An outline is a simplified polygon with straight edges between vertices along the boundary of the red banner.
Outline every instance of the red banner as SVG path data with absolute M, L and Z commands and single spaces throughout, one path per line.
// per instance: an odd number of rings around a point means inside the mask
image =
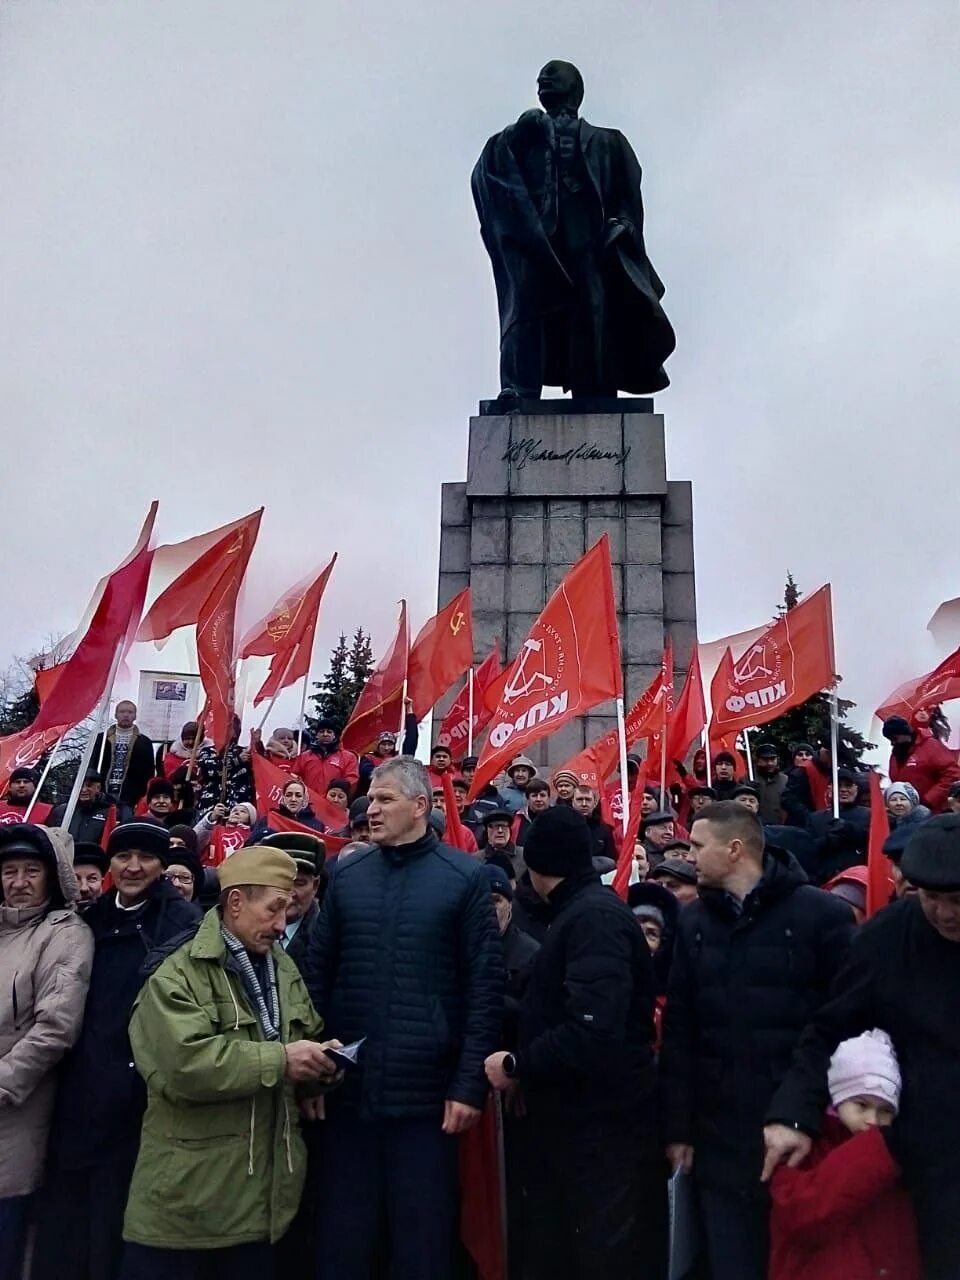
M 471 736 L 475 749 L 480 735 L 492 718 L 494 712 L 485 705 L 485 691 L 501 674 L 498 643 L 479 667 L 468 675 L 468 680 L 444 718 L 436 740 L 437 745 L 449 747 L 453 759 L 458 762 L 467 754 Z M 469 684 L 473 680 L 473 730 L 471 735 L 469 731 L 470 703 Z
M 960 648 L 939 663 L 935 669 L 923 676 L 907 682 L 890 694 L 876 711 L 876 716 L 882 721 L 892 716 L 898 715 L 910 720 L 917 711 L 924 710 L 944 702 L 960 698 Z
M 735 663 L 729 648 L 725 651 L 711 684 L 712 736 L 763 724 L 777 717 L 833 684 L 835 676 L 831 590 L 828 584 L 786 613 L 760 636 Z
M 889 903 L 893 886 L 890 874 L 889 861 L 883 851 L 883 846 L 890 833 L 889 820 L 878 774 L 875 770 L 870 770 L 869 777 L 870 805 L 870 816 L 867 865 L 868 871 L 866 902 L 866 915 L 868 919 Z
M 268 675 L 253 700 L 255 706 L 308 676 L 309 672 L 320 605 L 337 557 L 337 553 L 318 575 L 298 584 L 275 605 L 268 615 L 247 633 L 240 645 L 240 657 L 268 656 L 272 658 Z
M 374 745 L 382 732 L 397 733 L 401 720 L 403 686 L 406 678 L 410 645 L 406 601 L 402 601 L 397 633 L 391 646 L 371 674 L 354 707 L 347 725 L 341 735 L 341 746 L 361 754 Z
M 419 720 L 425 717 L 458 678 L 472 666 L 474 649 L 471 612 L 471 593 L 468 587 L 425 624 L 417 636 L 410 650 L 407 672 L 407 696 L 412 700 L 414 712 Z
M 571 719 L 610 699 L 622 696 L 622 674 L 608 535 L 603 535 L 591 550 L 569 571 L 532 627 L 512 667 L 476 770 L 471 791 L 472 798 L 515 756 Z
M 267 815 L 282 802 L 283 789 L 287 783 L 294 779 L 301 781 L 307 793 L 308 801 L 315 815 L 325 826 L 340 829 L 346 826 L 349 820 L 347 811 L 338 808 L 327 800 L 326 796 L 310 789 L 299 776 L 282 769 L 253 748 L 250 755 L 256 798 L 256 808 L 261 817 Z

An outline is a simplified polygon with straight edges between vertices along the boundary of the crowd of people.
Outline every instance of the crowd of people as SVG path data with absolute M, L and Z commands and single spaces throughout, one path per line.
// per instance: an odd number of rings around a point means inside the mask
M 481 1191 L 459 1174 L 460 1145 L 496 1112 L 502 1121 L 507 1274 L 514 1280 L 666 1279 L 671 1249 L 670 1196 L 695 1206 L 683 1225 L 696 1276 L 710 1280 L 920 1280 L 960 1278 L 960 1089 L 960 790 L 958 759 L 921 723 L 887 720 L 890 903 L 868 920 L 869 777 L 854 766 L 835 769 L 828 743 L 756 746 L 751 781 L 736 753 L 696 754 L 664 793 L 645 782 L 640 758 L 601 790 L 563 768 L 545 777 L 524 755 L 468 803 L 476 762 L 436 745 L 421 765 L 411 707 L 402 743 L 388 733 L 363 757 L 341 747 L 336 723 L 321 719 L 305 738 L 284 727 L 217 750 L 188 722 L 175 743 L 157 747 L 136 726 L 136 706 L 124 702 L 94 752 L 74 813 L 39 803 L 33 770 L 14 770 L 0 809 L 0 981 L 6 981 L 0 1044 L 0 1280 L 198 1280 L 308 1274 L 345 1280 L 486 1275 L 458 1242 L 465 1209 Z M 643 813 L 635 847 L 621 849 L 624 796 Z M 255 777 L 261 758 L 280 769 L 282 783 L 266 804 Z

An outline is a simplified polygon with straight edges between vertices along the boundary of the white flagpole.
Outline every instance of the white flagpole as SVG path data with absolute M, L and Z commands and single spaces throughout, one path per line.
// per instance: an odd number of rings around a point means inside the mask
M 38 800 L 42 788 L 49 774 L 55 757 L 66 735 L 66 730 L 58 739 L 52 748 L 34 791 L 24 813 L 23 822 L 29 822 L 31 814 Z
M 309 687 L 311 674 L 309 669 L 304 679 L 299 715 L 297 743 L 298 755 L 302 750 L 303 728 L 308 687 Z
M 660 809 L 667 809 L 666 795 L 667 755 L 668 723 L 668 694 L 665 689 L 663 695 L 664 700 L 661 745 L 660 790 Z
M 705 752 L 706 774 L 706 782 L 708 787 L 712 786 L 712 763 L 711 758 L 708 727 L 705 727 L 701 733 L 701 745 Z
M 122 638 L 117 644 L 105 688 L 88 739 L 81 756 L 77 773 L 66 806 L 61 825 L 61 829 L 68 830 L 78 802 L 85 775 L 90 765 L 97 733 L 103 732 L 105 738 L 105 720 L 109 709 L 114 683 L 124 649 L 124 642 Z
M 105 756 L 106 740 L 106 727 L 104 726 L 100 747 L 97 768 L 98 773 L 102 775 Z
M 839 716 L 837 682 L 832 687 L 830 699 L 831 741 L 831 767 L 832 773 L 833 815 L 835 819 L 839 819 L 840 814 L 839 807 L 838 755 L 839 745 Z
M 622 811 L 622 820 L 624 836 L 627 832 L 629 821 L 629 809 L 630 803 L 629 794 L 624 702 L 623 696 L 616 698 L 617 723 L 619 744 L 619 754 L 621 785 Z
M 288 673 L 299 650 L 299 646 L 295 645 L 285 667 L 280 681 L 276 691 L 270 700 L 266 710 L 257 728 L 258 732 L 262 732 L 265 723 L 271 713 L 280 693 L 285 686 L 284 682 Z
M 398 732 L 399 742 L 399 747 L 402 748 L 402 741 L 405 733 L 406 713 L 406 702 L 408 685 L 406 676 L 405 675 L 402 687 L 402 692 L 400 712 L 400 720 Z
M 747 764 L 748 778 L 751 783 L 755 780 L 753 760 L 748 732 L 745 728 L 742 733 Z
M 473 757 L 473 729 L 474 707 L 474 668 L 471 666 L 468 677 L 468 732 L 467 755 Z

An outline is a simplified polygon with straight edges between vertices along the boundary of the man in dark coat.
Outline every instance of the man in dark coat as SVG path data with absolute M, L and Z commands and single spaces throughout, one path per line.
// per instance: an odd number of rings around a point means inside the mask
M 578 395 L 616 396 L 617 390 L 642 394 L 665 388 L 669 381 L 662 366 L 676 345 L 674 332 L 660 304 L 665 289 L 647 256 L 644 241 L 640 167 L 630 145 L 619 131 L 595 127 L 577 116 L 585 88 L 578 69 L 567 62 L 553 61 L 540 70 L 537 90 L 544 110 L 526 111 L 517 122 L 489 139 L 473 171 L 472 188 L 483 237 L 493 268 L 501 318 L 501 397 L 539 398 L 543 384 L 560 385 Z
M 69 829 L 75 843 L 91 843 L 100 845 L 115 803 L 103 794 L 100 775 L 96 769 L 90 768 L 86 771 Z M 53 806 L 43 825 L 54 827 L 61 826 L 66 813 L 67 803 L 63 802 Z
M 831 981 L 843 961 L 855 927 L 849 906 L 812 886 L 790 855 L 776 848 L 764 849 L 763 829 L 757 817 L 733 800 L 704 808 L 691 827 L 690 842 L 696 855 L 700 897 L 680 912 L 665 1011 L 661 1065 L 662 1127 L 672 1168 L 694 1169 L 700 1195 L 712 1280 L 763 1280 L 767 1273 L 767 1200 L 761 1184 L 763 1121 L 770 1098 L 786 1072 L 801 1031 L 825 999 Z
M 781 770 L 778 749 L 771 743 L 760 743 L 754 753 L 755 774 L 754 785 L 758 793 L 760 821 L 765 825 L 781 823 L 783 819 L 782 794 L 787 782 L 787 775 Z
M 960 1059 L 960 815 L 935 816 L 912 831 L 901 859 L 901 872 L 919 890 L 884 910 L 858 931 L 846 963 L 836 976 L 829 1001 L 816 1011 L 798 1046 L 793 1064 L 768 1108 L 766 1177 L 783 1158 L 795 1163 L 809 1153 L 812 1137 L 818 1134 L 827 1102 L 827 1067 L 837 1044 L 876 1027 L 887 1032 L 893 1041 L 903 1078 L 901 1109 L 892 1129 L 883 1131 L 891 1152 L 902 1171 L 917 1214 L 924 1280 L 956 1280 L 960 1255 L 960 1091 L 957 1087 L 957 1064 Z
M 331 877 L 309 951 L 305 975 L 310 994 L 330 1033 L 346 1044 L 365 1038 L 359 1072 L 347 1078 L 328 1103 L 323 1135 L 325 1165 L 317 1234 L 318 1258 L 324 1272 L 343 1280 L 368 1280 L 381 1229 L 388 1225 L 392 1270 L 403 1276 L 421 1275 L 443 1280 L 451 1274 L 458 1205 L 456 1137 L 478 1121 L 488 1092 L 482 1063 L 499 1041 L 503 1006 L 503 960 L 489 884 L 481 862 L 441 843 L 428 827 L 433 788 L 422 764 L 402 756 L 375 769 L 368 794 L 371 844 L 338 863 Z
M 116 827 L 110 837 L 107 850 L 114 889 L 91 905 L 82 918 L 95 934 L 93 968 L 80 1037 L 63 1063 L 49 1149 L 47 1184 L 41 1193 L 32 1277 L 36 1280 L 116 1280 L 121 1254 L 123 1216 L 139 1145 L 140 1126 L 146 1103 L 145 1087 L 134 1065 L 128 1034 L 128 1018 L 146 975 L 144 964 L 149 952 L 198 926 L 200 909 L 187 901 L 161 876 L 169 856 L 169 833 L 153 822 L 133 822 Z
M 834 818 L 832 807 L 809 815 L 807 828 L 815 844 L 813 869 L 807 871 L 814 882 L 822 886 L 848 868 L 865 862 L 869 837 L 870 809 L 860 802 L 861 793 L 860 780 L 852 769 L 839 768 L 838 775 L 839 818 Z
M 654 1123 L 655 1071 L 653 1048 L 654 975 L 648 946 L 628 907 L 599 880 L 592 867 L 590 834 L 584 816 L 560 805 L 537 820 L 525 849 L 531 880 L 551 908 L 552 922 L 535 960 L 521 1009 L 519 1046 L 515 1053 L 500 1051 L 486 1059 L 487 1078 L 498 1090 L 522 1089 L 528 1117 L 527 1215 L 529 1231 L 524 1257 L 531 1280 L 596 1276 L 611 1280 L 634 1280 L 644 1256 L 651 1276 L 659 1274 L 651 1256 L 653 1239 L 662 1239 L 666 1191 L 665 1170 Z

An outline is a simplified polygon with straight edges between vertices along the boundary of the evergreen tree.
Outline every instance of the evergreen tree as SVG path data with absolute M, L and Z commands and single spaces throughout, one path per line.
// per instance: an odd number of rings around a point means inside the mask
M 369 635 L 364 633 L 359 627 L 354 635 L 348 659 L 350 678 L 352 685 L 354 703 L 374 670 L 375 665 Z
M 315 704 L 316 714 L 310 720 L 311 728 L 318 718 L 329 718 L 341 725 L 345 724 L 353 703 L 350 690 L 350 677 L 348 667 L 349 655 L 345 636 L 342 632 L 331 654 L 329 670 L 322 680 L 314 683 L 314 688 L 319 691 L 309 698 Z
M 804 742 L 816 746 L 819 741 L 830 741 L 830 694 L 821 692 L 782 715 L 749 732 L 751 751 L 761 742 L 769 742 L 778 748 L 782 768 L 789 769 L 791 764 L 790 744 Z M 841 764 L 851 768 L 859 765 L 864 752 L 873 749 L 875 744 L 869 742 L 855 729 L 846 722 L 846 718 L 856 704 L 849 700 L 838 698 L 838 759 Z M 783 603 L 777 607 L 777 614 L 781 617 L 795 607 L 802 595 L 791 573 L 787 573 Z

